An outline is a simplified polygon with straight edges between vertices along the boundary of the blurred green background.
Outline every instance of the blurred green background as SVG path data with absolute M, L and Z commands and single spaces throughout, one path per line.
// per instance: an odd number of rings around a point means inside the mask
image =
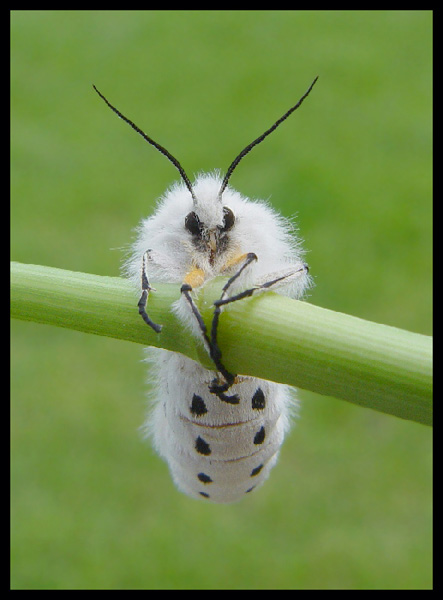
M 248 197 L 267 198 L 287 216 L 296 213 L 316 285 L 308 300 L 316 305 L 431 335 L 431 178 L 432 12 L 420 11 L 13 11 L 11 16 L 12 148 L 11 260 L 117 277 L 123 252 L 139 220 L 150 213 L 156 199 L 178 175 L 173 166 L 113 115 L 91 89 L 93 83 L 123 112 L 177 157 L 190 175 L 201 170 L 226 169 L 239 150 L 267 128 L 301 96 L 317 74 L 320 80 L 301 109 L 242 162 L 230 184 Z M 264 488 L 237 505 L 219 506 L 191 500 L 174 489 L 166 466 L 139 436 L 145 410 L 145 376 L 141 346 L 30 323 L 12 322 L 11 584 L 13 588 L 200 589 L 328 589 L 431 588 L 431 429 L 303 391 L 301 415 L 284 447 L 278 464 Z

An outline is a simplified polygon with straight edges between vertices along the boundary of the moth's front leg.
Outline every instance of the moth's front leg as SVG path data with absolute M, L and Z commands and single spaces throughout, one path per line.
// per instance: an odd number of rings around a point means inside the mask
M 301 263 L 298 265 L 293 265 L 279 272 L 272 273 L 267 277 L 263 277 L 258 280 L 256 285 L 232 296 L 228 296 L 228 292 L 233 283 L 240 277 L 251 264 L 257 260 L 257 256 L 253 253 L 240 255 L 229 263 L 225 268 L 226 270 L 236 264 L 240 264 L 238 269 L 225 285 L 222 291 L 220 298 L 214 302 L 215 306 L 211 330 L 211 344 L 213 353 L 221 361 L 222 354 L 217 341 L 218 326 L 221 312 L 223 306 L 250 296 L 256 293 L 267 291 L 275 290 L 282 286 L 287 285 L 302 276 L 306 276 L 309 270 L 307 264 Z M 216 380 L 212 383 L 210 390 L 217 395 L 228 390 L 233 381 L 225 377 L 226 381 L 221 383 Z
M 252 296 L 253 294 L 268 291 L 273 291 L 290 284 L 301 277 L 307 276 L 309 269 L 308 265 L 305 263 L 299 263 L 301 264 L 291 266 L 278 272 L 271 273 L 264 277 L 262 276 L 253 287 L 245 290 L 233 296 L 222 295 L 219 300 L 215 300 L 214 304 L 217 308 L 244 298 Z
M 220 300 L 227 298 L 229 288 L 244 272 L 251 264 L 257 260 L 255 253 L 239 254 L 225 264 L 223 271 L 231 270 L 235 266 L 240 265 L 236 272 L 230 278 L 223 288 L 219 301 L 214 302 L 215 307 L 211 327 L 211 344 L 213 356 L 221 363 L 222 354 L 217 341 L 217 335 L 219 320 L 221 310 Z M 234 382 L 236 375 L 233 375 L 225 369 L 226 372 L 221 372 L 225 380 L 223 383 L 216 379 L 213 381 L 210 387 L 210 391 L 220 397 L 231 387 Z
M 217 371 L 221 374 L 225 381 L 222 386 L 218 385 L 218 379 L 215 379 L 209 390 L 218 396 L 222 401 L 233 404 L 239 404 L 239 398 L 236 394 L 232 395 L 227 395 L 223 393 L 229 389 L 236 377 L 229 372 L 221 361 L 221 353 L 218 348 L 218 346 L 214 346 L 208 335 L 206 326 L 200 313 L 192 297 L 191 293 L 193 289 L 192 283 L 197 286 L 202 284 L 204 280 L 204 274 L 202 270 L 198 268 L 194 268 L 185 276 L 185 280 L 181 287 L 181 292 L 188 303 L 197 322 L 209 355 L 215 366 Z
M 162 326 L 154 323 L 149 317 L 146 311 L 147 302 L 150 291 L 155 291 L 155 288 L 152 288 L 149 283 L 147 271 L 147 263 L 149 259 L 149 250 L 144 253 L 142 261 L 141 280 L 142 294 L 138 303 L 138 307 L 139 313 L 143 319 L 145 323 L 153 329 L 157 333 L 161 332 Z

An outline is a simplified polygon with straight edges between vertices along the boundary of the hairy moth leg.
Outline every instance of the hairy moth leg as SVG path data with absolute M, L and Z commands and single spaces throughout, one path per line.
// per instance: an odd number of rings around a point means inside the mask
M 200 312 L 191 295 L 193 289 L 193 285 L 197 287 L 203 283 L 204 279 L 204 273 L 200 268 L 195 268 L 185 276 L 185 281 L 181 287 L 181 291 L 188 303 L 201 331 L 204 342 L 209 355 L 215 366 L 217 371 L 222 375 L 226 382 L 226 390 L 230 387 L 234 381 L 235 377 L 225 367 L 221 361 L 221 354 L 217 346 L 214 347 L 208 335 L 206 326 Z M 233 404 L 239 404 L 239 398 L 236 394 L 229 396 L 224 394 L 224 390 L 218 388 L 213 392 L 223 401 Z M 226 285 L 223 289 L 222 296 L 226 287 Z M 212 393 L 212 386 L 210 390 Z
M 231 297 L 222 297 L 218 300 L 214 301 L 217 310 L 217 308 L 244 298 L 252 296 L 255 293 L 266 291 L 270 291 L 288 283 L 292 280 L 308 272 L 309 269 L 307 264 L 303 264 L 301 267 L 294 271 L 289 271 L 277 276 L 271 280 L 264 282 Z
M 191 295 L 191 293 L 194 287 L 198 287 L 203 284 L 205 277 L 203 270 L 197 267 L 195 267 L 186 274 L 182 285 L 180 291 L 186 299 L 197 322 L 203 338 L 208 353 L 211 354 L 211 346 L 210 341 L 207 335 L 207 329 L 202 317 Z
M 212 352 L 217 361 L 221 363 L 221 358 L 222 354 L 217 342 L 217 331 L 221 309 L 218 302 L 227 298 L 228 291 L 231 286 L 252 263 L 258 259 L 255 253 L 249 253 L 238 256 L 227 264 L 223 270 L 226 270 L 237 264 L 242 263 L 238 269 L 234 274 L 227 282 L 223 288 L 222 293 L 219 300 L 214 302 L 215 308 L 211 328 L 211 342 Z M 220 383 L 216 378 L 212 383 L 210 387 L 210 391 L 222 399 L 224 399 L 224 392 L 228 390 L 234 382 L 236 375 L 231 374 L 225 370 L 225 372 L 221 372 L 226 382 Z
M 147 262 L 149 258 L 149 250 L 144 253 L 142 261 L 141 280 L 142 294 L 138 303 L 138 307 L 139 313 L 143 319 L 145 323 L 153 329 L 157 333 L 161 332 L 162 326 L 154 323 L 149 317 L 146 311 L 147 302 L 150 291 L 155 291 L 155 289 L 150 286 L 147 273 Z
M 190 293 L 193 289 L 191 285 L 185 282 L 181 287 L 180 291 L 186 299 L 198 324 L 204 340 L 207 349 L 210 354 L 211 350 L 211 344 L 208 336 L 207 335 L 207 329 L 202 317 Z
M 260 292 L 268 291 L 275 289 L 308 272 L 308 267 L 305 263 L 298 269 L 294 271 L 289 271 L 277 276 L 270 280 L 256 285 L 233 296 L 228 296 L 227 293 L 230 286 L 253 261 L 258 259 L 254 253 L 247 254 L 243 264 L 240 268 L 228 281 L 224 287 L 220 299 L 213 302 L 215 306 L 211 329 L 211 344 L 214 354 L 220 362 L 222 354 L 217 341 L 217 334 L 220 315 L 223 306 Z M 209 390 L 219 396 L 230 388 L 236 376 L 231 376 L 231 379 L 225 378 L 226 382 L 221 384 L 216 380 L 213 381 Z
M 181 288 L 181 292 L 186 299 L 198 323 L 202 336 L 211 359 L 214 363 L 217 370 L 229 383 L 228 388 L 233 383 L 235 376 L 229 373 L 220 360 L 221 353 L 215 353 L 210 339 L 207 334 L 207 329 L 202 317 L 191 295 L 192 287 L 190 284 L 184 283 Z M 239 399 L 238 395 L 227 396 L 223 392 L 223 390 L 213 392 L 222 400 L 231 404 L 239 404 Z M 209 388 L 212 393 L 212 386 Z

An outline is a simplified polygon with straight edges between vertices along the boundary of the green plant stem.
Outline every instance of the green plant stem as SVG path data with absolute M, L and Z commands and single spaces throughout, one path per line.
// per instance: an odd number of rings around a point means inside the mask
M 432 338 L 317 307 L 305 302 L 295 301 L 270 292 L 234 303 L 220 316 L 219 341 L 225 365 L 231 372 L 254 376 L 292 385 L 427 425 L 432 425 Z M 180 296 L 180 286 L 175 284 L 153 284 L 158 289 L 149 296 L 148 311 L 153 321 L 163 325 L 162 333 L 156 334 L 144 324 L 137 311 L 138 295 L 129 282 L 120 278 L 98 276 L 41 266 L 11 263 L 11 313 L 14 318 L 59 326 L 180 352 L 210 368 L 211 364 L 201 344 L 192 337 L 171 311 L 171 306 Z M 209 328 L 213 300 L 219 296 L 223 280 L 219 279 L 210 282 L 201 289 L 196 300 Z

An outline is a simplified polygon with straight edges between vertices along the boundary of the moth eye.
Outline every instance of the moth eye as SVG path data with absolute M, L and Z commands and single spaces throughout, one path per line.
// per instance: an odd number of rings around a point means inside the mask
M 190 212 L 185 219 L 185 227 L 192 235 L 197 236 L 201 235 L 202 226 L 200 220 L 195 212 Z
M 231 209 L 227 207 L 223 207 L 223 226 L 222 231 L 226 231 L 230 230 L 233 226 L 235 221 L 235 217 Z

